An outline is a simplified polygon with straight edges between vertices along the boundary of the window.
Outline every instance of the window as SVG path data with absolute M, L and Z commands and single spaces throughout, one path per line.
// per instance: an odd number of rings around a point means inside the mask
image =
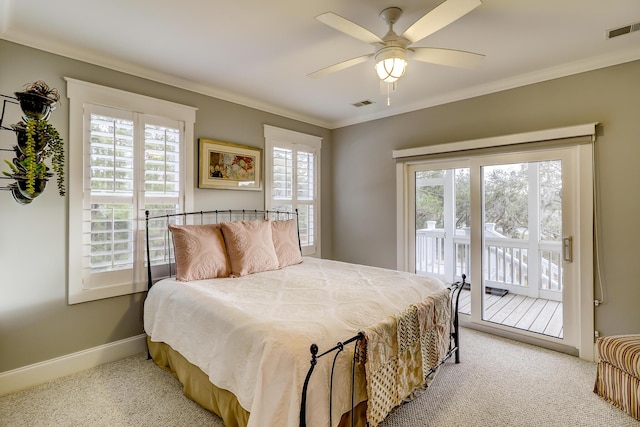
M 185 142 L 193 139 L 193 125 L 196 111 L 192 108 L 74 80 L 67 78 L 67 89 L 70 100 L 69 209 L 69 304 L 138 292 L 146 290 L 146 253 L 144 225 L 144 210 L 149 210 L 152 215 L 186 210 L 191 208 L 192 189 L 186 183 L 185 177 L 193 175 L 193 165 L 185 160 L 192 157 L 192 145 Z M 152 265 L 166 264 L 168 254 L 166 237 L 160 231 L 151 233 Z
M 266 208 L 273 210 L 290 211 L 299 210 L 299 222 L 300 236 L 303 255 L 311 255 L 320 256 L 320 199 L 319 195 L 321 138 L 265 125 L 265 188 Z

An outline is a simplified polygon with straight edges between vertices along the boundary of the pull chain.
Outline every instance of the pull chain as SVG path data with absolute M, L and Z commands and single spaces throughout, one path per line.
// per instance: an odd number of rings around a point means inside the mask
M 396 90 L 396 82 L 392 82 L 394 83 L 387 83 L 387 106 L 391 106 L 391 102 L 390 93 Z

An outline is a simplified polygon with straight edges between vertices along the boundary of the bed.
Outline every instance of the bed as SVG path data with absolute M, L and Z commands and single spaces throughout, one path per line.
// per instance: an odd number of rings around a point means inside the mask
M 226 426 L 323 426 L 376 425 L 404 400 L 411 399 L 423 391 L 439 365 L 455 353 L 457 363 L 459 358 L 456 310 L 452 308 L 451 289 L 438 279 L 392 270 L 301 256 L 297 214 L 265 211 L 210 211 L 147 217 L 147 230 L 151 221 L 163 219 L 173 242 L 175 274 L 154 283 L 151 266 L 148 270 L 150 288 L 145 302 L 144 325 L 151 358 L 161 367 L 172 371 L 182 384 L 186 395 L 222 418 Z M 148 259 L 151 251 L 147 232 Z

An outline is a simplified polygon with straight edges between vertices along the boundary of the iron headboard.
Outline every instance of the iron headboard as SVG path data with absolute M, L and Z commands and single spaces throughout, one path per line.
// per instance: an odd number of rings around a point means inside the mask
M 252 221 L 269 219 L 276 220 L 295 219 L 296 221 L 299 248 L 301 249 L 300 231 L 299 224 L 299 214 L 297 208 L 295 211 L 261 210 L 230 209 L 228 210 L 217 210 L 199 211 L 176 213 L 170 213 L 159 215 L 151 215 L 149 210 L 145 211 L 146 258 L 148 287 L 149 289 L 153 286 L 151 256 L 151 251 L 149 234 L 150 230 L 149 223 L 154 220 L 164 220 L 163 228 L 165 229 L 166 247 L 168 251 L 167 261 L 169 270 L 169 277 L 173 276 L 171 257 L 172 246 L 169 224 L 181 225 L 194 224 L 212 224 L 242 220 L 244 221 L 248 220 Z

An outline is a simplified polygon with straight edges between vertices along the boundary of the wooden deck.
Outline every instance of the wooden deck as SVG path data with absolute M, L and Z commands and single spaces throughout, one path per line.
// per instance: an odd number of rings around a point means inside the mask
M 484 320 L 558 338 L 563 338 L 562 302 L 539 299 L 509 293 L 504 296 L 489 295 L 485 294 L 484 299 L 485 313 Z M 459 314 L 471 314 L 471 294 L 469 290 L 462 290 L 460 297 Z

